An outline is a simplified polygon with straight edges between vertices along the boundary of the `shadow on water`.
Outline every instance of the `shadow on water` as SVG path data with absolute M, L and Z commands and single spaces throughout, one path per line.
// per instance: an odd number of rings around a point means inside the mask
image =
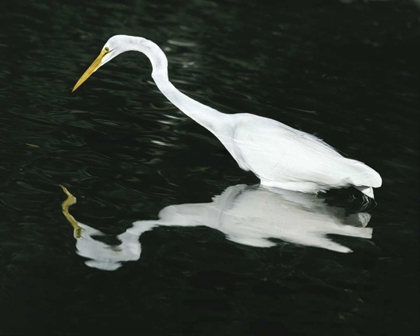
M 271 239 L 278 239 L 283 241 L 306 246 L 311 246 L 344 253 L 353 252 L 349 248 L 335 242 L 326 235 L 339 235 L 371 239 L 372 235 L 372 228 L 365 228 L 370 219 L 369 213 L 357 213 L 348 215 L 343 208 L 329 206 L 317 196 L 277 189 L 270 190 L 257 186 L 236 185 L 228 188 L 220 195 L 214 197 L 212 203 L 174 205 L 166 207 L 159 212 L 159 220 L 151 220 L 135 221 L 129 229 L 116 237 L 121 243 L 113 246 L 94 238 L 105 234 L 83 223 L 78 223 L 69 213 L 69 206 L 75 203 L 76 199 L 63 187 L 68 197 L 62 205 L 64 214 L 73 227 L 76 240 L 77 253 L 83 257 L 90 259 L 85 265 L 104 270 L 115 270 L 122 266 L 122 262 L 140 260 L 141 248 L 139 238 L 142 234 L 159 226 L 179 226 L 186 227 L 205 226 L 223 232 L 227 239 L 240 244 L 257 247 L 271 247 L 277 245 Z

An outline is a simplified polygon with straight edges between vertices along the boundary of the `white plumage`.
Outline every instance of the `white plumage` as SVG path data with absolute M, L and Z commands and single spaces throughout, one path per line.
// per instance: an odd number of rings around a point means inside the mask
M 339 188 L 347 186 L 354 186 L 368 196 L 374 199 L 373 188 L 381 187 L 382 181 L 380 175 L 374 170 L 361 162 L 343 157 L 334 149 L 321 140 L 314 136 L 292 128 L 277 121 L 251 114 L 243 113 L 230 115 L 219 112 L 190 98 L 175 88 L 169 80 L 167 71 L 168 65 L 167 58 L 161 49 L 154 43 L 144 38 L 122 35 L 116 35 L 109 39 L 98 57 L 78 81 L 72 91 L 76 90 L 92 73 L 118 55 L 127 51 L 136 51 L 144 53 L 150 60 L 153 68 L 152 76 L 156 84 L 163 94 L 176 106 L 182 111 L 211 132 L 220 140 L 242 169 L 252 171 L 261 181 L 261 185 L 309 193 L 315 193 L 333 188 Z

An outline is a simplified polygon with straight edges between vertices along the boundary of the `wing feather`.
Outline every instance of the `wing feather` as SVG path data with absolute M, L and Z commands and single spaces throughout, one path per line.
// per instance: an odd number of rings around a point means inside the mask
M 346 159 L 339 154 L 336 150 L 317 137 L 295 129 L 276 121 L 269 119 L 252 115 L 246 115 L 238 125 L 233 135 L 233 141 L 244 163 L 261 179 L 268 180 L 290 182 L 298 182 L 307 181 L 330 185 L 340 182 L 343 178 L 343 164 Z

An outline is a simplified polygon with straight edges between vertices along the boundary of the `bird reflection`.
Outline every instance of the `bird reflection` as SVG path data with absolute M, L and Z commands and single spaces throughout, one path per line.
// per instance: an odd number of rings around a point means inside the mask
M 313 195 L 274 188 L 272 189 L 259 186 L 249 186 L 241 184 L 229 187 L 220 195 L 213 198 L 212 202 L 195 204 L 184 204 L 167 206 L 160 211 L 158 220 L 142 220 L 134 222 L 132 227 L 116 237 L 122 242 L 118 245 L 110 245 L 94 238 L 105 234 L 83 223 L 72 224 L 75 229 L 76 246 L 78 254 L 88 259 L 85 265 L 104 270 L 115 270 L 122 266 L 122 262 L 138 260 L 141 254 L 141 246 L 139 238 L 143 233 L 149 231 L 158 226 L 206 226 L 223 232 L 230 241 L 245 245 L 259 247 L 270 247 L 276 245 L 275 239 L 296 244 L 321 248 L 344 253 L 353 252 L 349 248 L 331 240 L 327 235 L 337 235 L 357 237 L 370 239 L 372 235 L 372 228 L 366 228 L 371 216 L 367 213 L 358 213 L 347 216 L 344 209 L 327 205 L 323 200 Z M 63 204 L 63 213 L 69 218 L 68 210 Z

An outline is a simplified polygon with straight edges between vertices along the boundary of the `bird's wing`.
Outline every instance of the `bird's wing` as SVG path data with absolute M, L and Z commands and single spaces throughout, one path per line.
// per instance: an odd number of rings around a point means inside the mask
M 252 171 L 262 179 L 280 182 L 297 182 L 308 181 L 324 184 L 333 184 L 343 178 L 341 167 L 345 159 L 335 150 L 317 137 L 295 129 L 274 120 L 251 115 L 245 115 L 235 128 L 233 135 L 233 142 L 243 162 Z

